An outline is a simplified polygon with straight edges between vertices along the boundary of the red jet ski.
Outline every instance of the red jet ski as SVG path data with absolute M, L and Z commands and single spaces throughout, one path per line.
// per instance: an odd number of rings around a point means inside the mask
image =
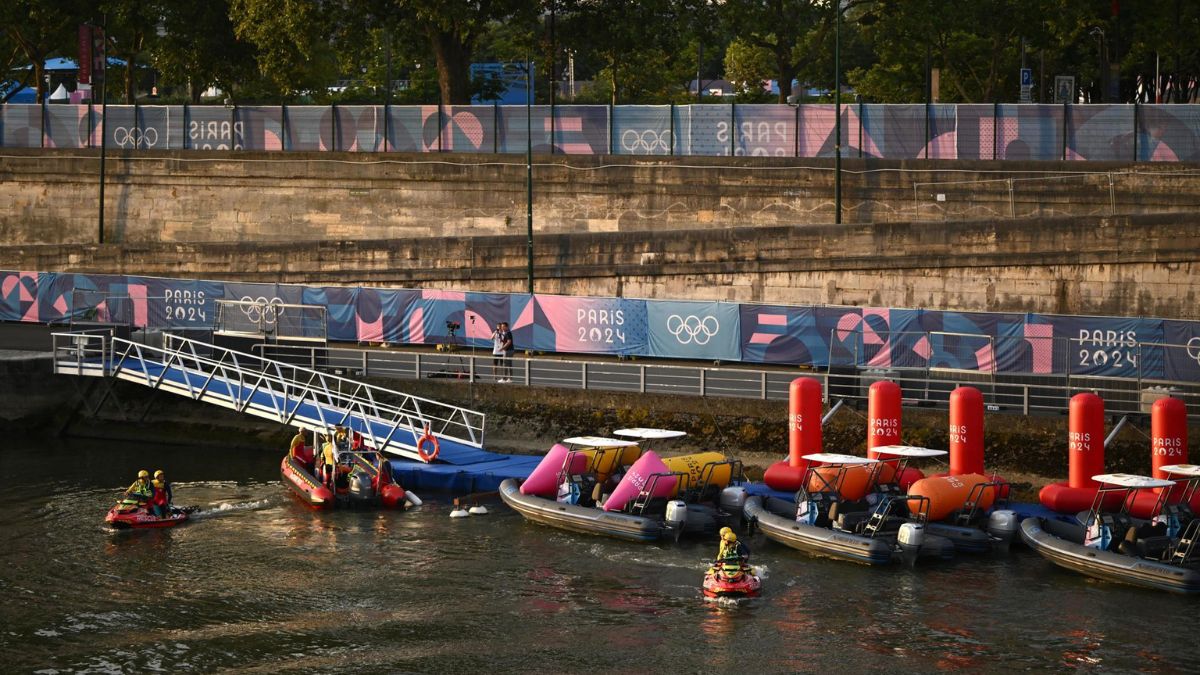
M 160 518 L 149 512 L 143 507 L 124 504 L 117 504 L 106 514 L 105 522 L 115 529 L 132 529 L 172 527 L 187 521 L 191 512 L 196 511 L 196 507 L 171 507 L 168 515 Z
M 716 562 L 708 570 L 704 579 L 702 589 L 705 596 L 709 598 L 729 598 L 756 597 L 759 593 L 761 583 L 759 577 L 753 573 L 753 568 L 743 562 L 730 560 Z

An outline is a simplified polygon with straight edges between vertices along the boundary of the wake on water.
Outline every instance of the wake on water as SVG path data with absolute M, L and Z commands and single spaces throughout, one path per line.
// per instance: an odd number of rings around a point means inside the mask
M 234 503 L 224 502 L 214 506 L 201 507 L 190 515 L 192 520 L 228 515 L 236 512 L 257 510 L 265 508 L 272 503 L 268 498 L 249 502 Z

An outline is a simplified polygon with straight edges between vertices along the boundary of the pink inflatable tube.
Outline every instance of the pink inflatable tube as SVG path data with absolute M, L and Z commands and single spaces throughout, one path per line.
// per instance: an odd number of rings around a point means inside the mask
M 562 444 L 555 444 L 548 452 L 526 480 L 520 485 L 520 493 L 528 495 L 554 498 L 557 494 L 557 478 L 563 467 L 570 450 Z M 587 469 L 588 457 L 582 454 L 577 453 L 572 456 L 570 473 L 575 474 L 581 473 Z
M 647 451 L 630 467 L 611 495 L 603 505 L 604 511 L 620 511 L 641 492 L 653 474 L 660 473 L 670 473 L 669 469 L 653 451 Z M 677 478 L 673 477 L 657 480 L 653 487 L 652 496 L 658 498 L 668 498 L 673 494 Z

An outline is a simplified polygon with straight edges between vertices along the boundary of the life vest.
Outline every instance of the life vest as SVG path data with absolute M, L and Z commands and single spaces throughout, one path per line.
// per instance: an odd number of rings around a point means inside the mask
M 144 501 L 148 499 L 152 496 L 153 491 L 149 481 L 144 481 L 138 478 L 126 491 L 126 496 Z
M 325 465 L 332 466 L 336 465 L 337 461 L 337 456 L 332 442 L 326 442 L 322 450 L 323 460 Z
M 153 481 L 152 485 L 153 489 L 151 500 L 151 504 L 158 506 L 164 506 L 168 504 L 166 484 L 162 481 Z

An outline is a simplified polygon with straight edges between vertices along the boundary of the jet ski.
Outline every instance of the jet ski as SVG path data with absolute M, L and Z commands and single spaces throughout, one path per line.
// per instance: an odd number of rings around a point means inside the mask
M 706 598 L 733 598 L 754 597 L 758 596 L 761 585 L 761 580 L 754 572 L 753 568 L 740 561 L 726 560 L 716 562 L 708 568 L 703 581 L 702 590 Z
M 196 511 L 198 507 L 170 507 L 169 514 L 163 517 L 159 517 L 140 506 L 132 506 L 120 503 L 109 509 L 104 521 L 110 526 L 116 529 L 135 529 L 172 527 L 187 521 L 190 513 Z

